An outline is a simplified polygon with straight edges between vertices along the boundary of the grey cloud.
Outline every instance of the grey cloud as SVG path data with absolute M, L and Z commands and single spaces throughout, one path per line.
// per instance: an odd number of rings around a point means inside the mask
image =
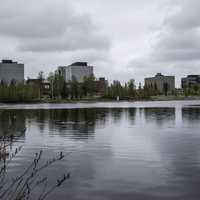
M 85 31 L 80 32 L 81 31 L 74 33 L 70 32 L 64 33 L 63 37 L 55 38 L 48 38 L 40 39 L 28 40 L 25 42 L 20 44 L 19 49 L 25 51 L 41 52 L 44 51 L 48 52 L 59 51 L 73 51 L 77 50 L 94 49 L 103 50 L 109 49 L 110 45 L 110 41 L 105 37 L 101 35 L 90 33 L 87 34 L 83 32 Z
M 187 30 L 186 32 L 182 32 L 181 35 L 178 31 L 178 34 L 176 31 L 170 32 L 162 37 L 160 42 L 161 44 L 157 47 L 168 49 L 172 49 L 170 50 L 177 49 L 187 49 L 200 48 L 200 43 L 199 36 L 200 36 L 198 32 L 195 32 L 191 30 Z M 162 43 L 162 47 L 161 45 Z
M 156 56 L 159 56 L 159 58 L 156 58 L 155 61 L 160 60 L 158 61 L 167 62 L 181 62 L 183 61 L 188 62 L 198 60 L 200 60 L 200 49 L 177 49 L 175 50 L 166 50 L 157 54 Z
M 58 36 L 62 34 L 66 29 L 66 25 L 72 21 L 73 17 L 70 15 L 72 12 L 68 4 L 62 5 L 59 10 L 54 7 L 53 1 L 49 1 L 50 5 L 49 3 L 48 7 L 44 0 L 41 1 L 41 4 L 35 4 L 39 6 L 36 6 L 27 1 L 21 0 L 18 1 L 19 5 L 17 5 L 16 1 L 13 1 L 13 4 L 10 4 L 11 0 L 7 0 L 3 5 L 5 6 L 0 7 L 0 21 L 1 25 L 0 28 L 0 32 L 2 35 L 11 36 L 18 38 L 23 38 L 25 37 L 30 38 L 39 37 L 37 38 L 44 37 L 49 37 Z M 63 1 L 58 0 L 58 4 Z
M 198 28 L 200 26 L 199 15 L 200 2 L 195 0 L 175 0 L 174 3 L 174 7 L 176 7 L 176 12 L 170 16 L 165 20 L 165 25 L 167 25 L 173 29 L 173 30 L 182 31 L 186 31 L 190 29 Z
M 19 42 L 18 49 L 25 51 L 40 51 L 38 52 L 47 51 L 71 51 L 83 49 L 105 49 L 109 49 L 111 45 L 110 39 L 100 31 L 100 30 L 94 23 L 88 15 L 82 14 L 77 14 L 73 8 L 69 5 L 68 1 L 60 0 L 55 1 L 51 0 L 48 1 L 44 0 L 40 1 L 40 4 L 35 3 L 33 4 L 28 1 L 20 0 L 19 1 L 20 8 L 15 4 L 17 3 L 10 4 L 11 0 L 8 0 L 0 10 L 1 15 L 0 20 L 0 34 L 14 38 Z M 14 8 L 16 5 L 17 7 L 16 11 Z
M 178 7 L 177 11 L 174 14 L 167 17 L 164 23 L 161 31 L 161 35 L 157 43 L 154 48 L 155 51 L 152 53 L 152 57 L 159 61 L 168 62 L 174 62 L 191 61 L 200 60 L 200 23 L 199 19 L 200 15 L 199 11 L 200 7 L 200 3 L 195 0 L 188 0 L 178 1 L 175 2 L 177 3 L 176 7 Z

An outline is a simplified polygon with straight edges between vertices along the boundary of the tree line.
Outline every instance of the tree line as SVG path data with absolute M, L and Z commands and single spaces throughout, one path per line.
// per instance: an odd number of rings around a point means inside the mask
M 35 101 L 39 101 L 44 98 L 57 100 L 58 99 L 68 99 L 72 100 L 91 99 L 97 98 L 116 100 L 116 99 L 123 100 L 138 100 L 142 99 L 147 100 L 154 96 L 161 95 L 156 85 L 150 86 L 146 86 L 142 87 L 140 83 L 137 89 L 133 79 L 132 79 L 122 84 L 118 81 L 113 81 L 113 83 L 109 85 L 106 84 L 101 92 L 98 91 L 97 85 L 97 81 L 94 76 L 86 77 L 84 79 L 81 83 L 77 81 L 75 77 L 73 77 L 71 82 L 65 83 L 64 76 L 58 71 L 53 72 L 55 73 L 50 73 L 46 79 L 43 72 L 39 72 L 37 79 L 39 80 L 39 84 L 29 84 L 25 83 L 5 85 L 6 84 L 0 84 L 0 102 L 14 102 Z M 186 96 L 200 96 L 200 87 L 194 86 L 195 87 L 188 88 L 181 91 L 181 95 Z M 45 81 L 49 83 L 48 93 L 44 94 L 44 89 L 42 86 Z M 180 93 L 175 91 L 173 95 L 180 95 Z M 165 87 L 166 92 L 165 93 L 167 96 L 167 87 Z
M 3 102 L 20 102 L 29 101 L 38 100 L 40 95 L 40 91 L 38 86 L 36 85 L 35 85 L 18 84 L 14 85 L 0 85 L 0 101 Z

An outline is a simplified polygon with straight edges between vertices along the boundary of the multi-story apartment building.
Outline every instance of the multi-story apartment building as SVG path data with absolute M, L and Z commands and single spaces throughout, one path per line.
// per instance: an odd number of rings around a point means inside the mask
M 195 87 L 195 86 L 200 87 L 200 75 L 188 75 L 188 76 L 181 79 L 181 83 L 182 89 L 185 89 Z
M 68 66 L 62 66 L 58 68 L 58 70 L 63 76 L 66 83 L 71 82 L 73 80 L 75 80 L 80 83 L 83 82 L 85 77 L 89 77 L 94 75 L 93 70 L 93 66 L 88 66 L 87 62 L 76 62 Z
M 1 84 L 9 84 L 14 83 L 12 84 L 23 83 L 24 81 L 24 64 L 20 64 L 11 60 L 2 60 L 2 62 L 0 64 L 0 80 Z
M 160 73 L 157 73 L 155 77 L 145 78 L 145 86 L 149 88 L 154 88 L 158 90 L 161 94 L 170 94 L 174 92 L 175 90 L 175 77 L 173 76 L 165 76 Z

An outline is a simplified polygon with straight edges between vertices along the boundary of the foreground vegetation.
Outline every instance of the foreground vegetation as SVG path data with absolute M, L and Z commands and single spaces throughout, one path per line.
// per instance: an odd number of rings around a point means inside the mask
M 10 175 L 9 166 L 22 150 L 22 146 L 18 147 L 13 151 L 10 149 L 14 140 L 14 135 L 4 135 L 0 137 L 0 199 L 5 200 L 23 200 L 34 199 L 43 200 L 50 196 L 53 191 L 57 188 L 61 186 L 66 180 L 70 178 L 70 173 L 65 174 L 59 178 L 57 180 L 54 184 L 49 185 L 49 179 L 52 177 L 49 177 L 44 173 L 50 166 L 63 159 L 64 157 L 63 153 L 61 152 L 55 157 L 44 162 L 42 157 L 43 151 L 36 153 L 31 163 L 24 170 L 21 174 L 16 174 L 16 176 L 11 178 Z

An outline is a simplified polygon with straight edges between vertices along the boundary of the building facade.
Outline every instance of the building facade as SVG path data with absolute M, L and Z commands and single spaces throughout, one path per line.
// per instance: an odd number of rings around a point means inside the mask
M 157 73 L 155 77 L 145 78 L 145 87 L 155 89 L 160 93 L 163 94 L 170 94 L 174 93 L 175 89 L 175 77 L 173 76 L 165 76 L 160 73 Z
M 40 79 L 29 79 L 25 82 L 29 85 L 34 85 L 38 86 L 38 87 L 40 90 L 40 94 L 43 95 L 48 95 L 50 96 L 52 91 L 51 90 L 51 85 L 49 81 L 43 81 Z
M 95 81 L 96 89 L 96 93 L 97 95 L 101 95 L 105 94 L 108 87 L 108 81 L 103 77 L 99 78 L 99 79 Z
M 13 84 L 24 83 L 24 64 L 20 64 L 11 60 L 2 60 L 2 62 L 0 64 L 0 80 L 1 84 Z
M 87 62 L 76 62 L 66 67 L 62 66 L 58 68 L 58 70 L 63 76 L 66 83 L 71 82 L 73 80 L 75 80 L 80 83 L 84 81 L 84 77 L 88 77 L 87 78 L 94 75 L 93 70 L 93 66 L 88 66 Z
M 188 76 L 181 79 L 181 83 L 182 89 L 186 89 L 196 87 L 200 87 L 200 75 L 188 75 Z

